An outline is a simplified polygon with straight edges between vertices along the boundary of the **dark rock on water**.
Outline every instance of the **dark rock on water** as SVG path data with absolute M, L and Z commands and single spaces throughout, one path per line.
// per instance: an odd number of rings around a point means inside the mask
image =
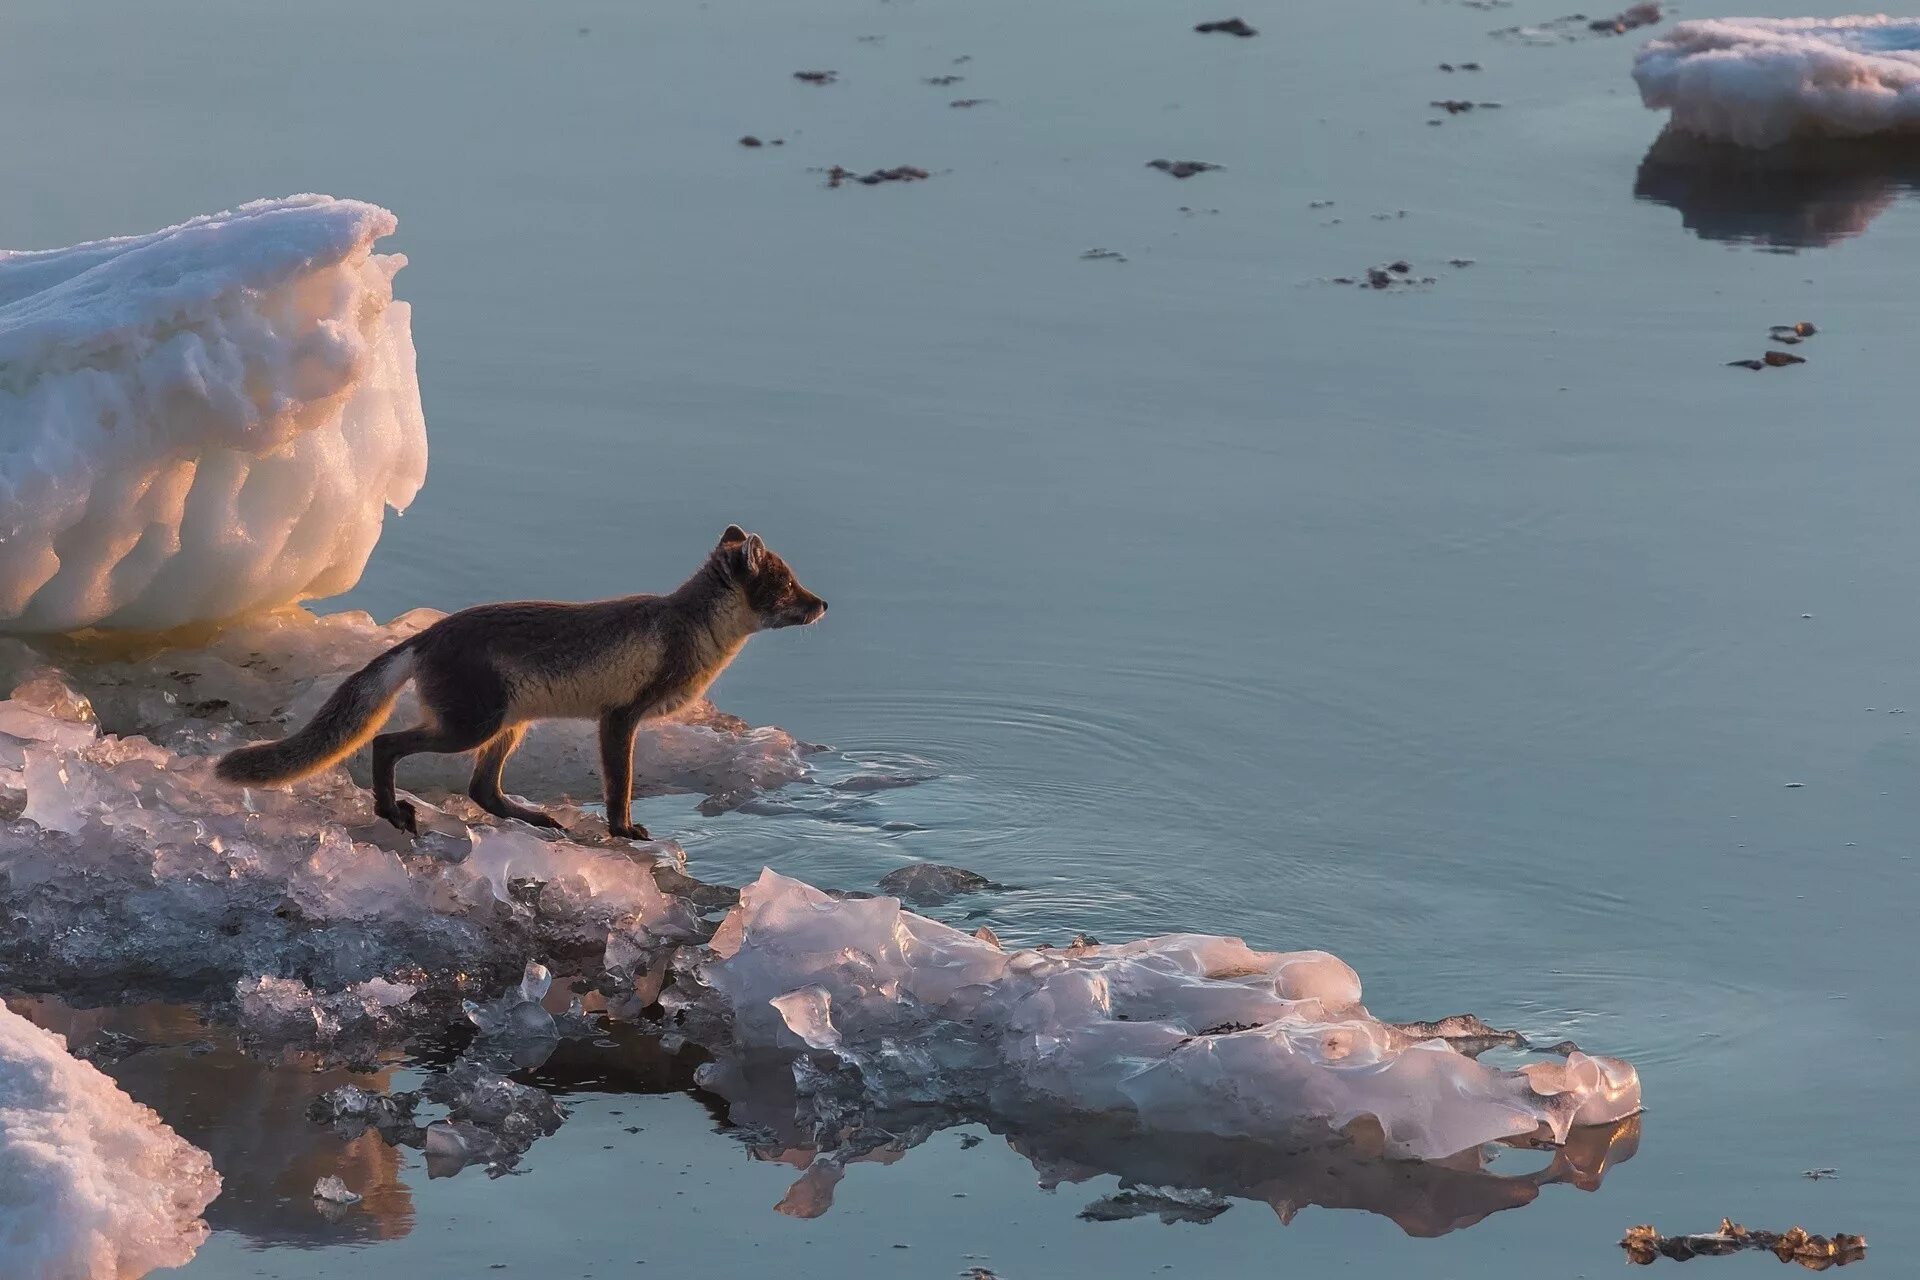
M 901 166 L 875 170 L 862 175 L 835 164 L 828 171 L 828 188 L 837 188 L 849 182 L 870 186 L 891 182 L 903 182 L 924 180 L 931 176 L 927 170 L 912 166 Z
M 1782 367 L 1806 363 L 1806 358 L 1780 351 L 1767 351 L 1762 358 L 1766 365 L 1773 367 Z
M 1227 34 L 1242 38 L 1249 38 L 1257 35 L 1258 31 L 1240 18 L 1234 17 L 1229 19 L 1203 22 L 1196 25 L 1194 30 L 1199 33 L 1216 33 Z
M 785 139 L 779 138 L 764 140 L 754 135 L 747 135 L 739 138 L 739 145 L 749 148 L 759 148 L 765 146 L 783 146 Z
M 982 105 L 990 104 L 993 100 L 982 98 L 963 98 L 952 100 L 949 104 L 949 108 L 968 109 Z
M 1147 167 L 1157 169 L 1167 173 L 1176 178 L 1185 179 L 1199 173 L 1221 169 L 1220 165 L 1204 161 L 1156 159 L 1148 162 Z
M 1411 264 L 1405 260 L 1396 260 L 1388 264 L 1368 268 L 1363 279 L 1347 276 L 1335 277 L 1332 282 L 1342 284 L 1357 284 L 1363 288 L 1385 290 L 1396 286 L 1427 285 L 1436 283 L 1436 278 L 1431 276 L 1414 276 Z
M 1635 4 L 1610 17 L 1591 18 L 1583 13 L 1575 13 L 1540 23 L 1504 28 L 1491 33 L 1496 37 L 1537 45 L 1550 44 L 1586 38 L 1615 36 L 1659 23 L 1665 16 L 1661 4 L 1649 2 Z
M 916 863 L 889 872 L 878 881 L 878 887 L 882 892 L 917 905 L 938 904 L 960 894 L 995 888 L 993 881 L 962 868 L 932 863 Z
M 945 74 L 943 75 L 923 78 L 923 83 L 931 86 L 942 87 L 947 87 L 963 82 L 966 77 L 956 74 Z
M 1727 362 L 1729 367 L 1735 367 L 1758 371 L 1764 369 L 1766 365 L 1762 360 L 1744 359 Z
M 1662 4 L 1649 2 L 1636 4 L 1614 16 L 1589 21 L 1589 30 L 1603 34 L 1624 34 L 1629 31 L 1658 23 L 1663 17 Z
M 838 75 L 837 71 L 829 70 L 815 70 L 813 71 L 797 71 L 792 74 L 794 78 L 805 83 L 820 85 L 832 84 L 837 82 Z

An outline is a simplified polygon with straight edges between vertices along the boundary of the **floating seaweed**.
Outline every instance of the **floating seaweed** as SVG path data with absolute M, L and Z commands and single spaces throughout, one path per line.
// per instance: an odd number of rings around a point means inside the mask
M 1797 1225 L 1784 1232 L 1751 1230 L 1724 1218 L 1717 1232 L 1663 1237 L 1650 1225 L 1630 1227 L 1620 1242 L 1632 1264 L 1649 1265 L 1661 1256 L 1681 1262 L 1704 1256 L 1720 1256 L 1752 1250 L 1771 1252 L 1783 1263 L 1794 1262 L 1816 1272 L 1865 1259 L 1868 1243 L 1862 1236 L 1839 1232 L 1830 1237 L 1810 1234 Z

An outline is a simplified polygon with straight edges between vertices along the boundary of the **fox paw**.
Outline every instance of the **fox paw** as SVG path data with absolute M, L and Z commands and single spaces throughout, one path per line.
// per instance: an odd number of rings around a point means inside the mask
M 415 836 L 419 836 L 419 826 L 417 813 L 411 802 L 404 800 L 395 800 L 391 808 L 377 810 L 377 815 L 404 833 Z
M 609 830 L 611 835 L 616 837 L 648 842 L 652 837 L 644 826 L 629 823 L 622 825 L 610 825 Z

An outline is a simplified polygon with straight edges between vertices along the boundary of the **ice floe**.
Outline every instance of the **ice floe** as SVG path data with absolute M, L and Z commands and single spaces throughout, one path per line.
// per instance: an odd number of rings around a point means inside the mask
M 355 583 L 380 533 L 385 507 L 405 508 L 425 478 L 426 444 L 407 304 L 393 299 L 393 278 L 406 259 L 372 249 L 397 226 L 391 212 L 362 202 L 304 195 L 254 203 L 147 234 L 42 251 L 0 251 L 0 630 L 51 632 L 94 626 L 160 629 L 341 592 Z
M 1432 1037 L 1378 1021 L 1360 1004 L 1360 980 L 1340 959 L 1322 952 L 1261 953 L 1232 938 L 1180 934 L 1123 944 L 1007 952 L 992 943 L 904 910 L 896 899 L 842 900 L 769 870 L 761 874 L 665 999 L 696 1039 L 814 1058 L 857 1075 L 864 1093 L 885 1105 L 967 1105 L 1015 1115 L 1046 1111 L 1125 1116 L 1155 1133 L 1281 1140 L 1377 1130 L 1385 1153 L 1434 1160 L 1502 1139 L 1564 1141 L 1573 1127 L 1617 1122 L 1640 1109 L 1639 1081 L 1631 1065 L 1578 1052 L 1502 1071 Z M 725 1033 L 707 1023 L 718 1009 Z
M 1858 138 L 1920 132 L 1920 19 L 1882 16 L 1818 18 L 1727 18 L 1684 21 L 1648 44 L 1637 55 L 1633 73 L 1646 106 L 1670 111 L 1670 128 L 1684 134 L 1760 149 L 1807 138 Z
M 176 1135 L 152 1110 L 133 1101 L 98 1069 L 71 1056 L 63 1039 L 0 1005 L 0 1275 L 28 1280 L 120 1280 L 187 1263 L 209 1232 L 200 1216 L 222 1186 L 208 1156 Z

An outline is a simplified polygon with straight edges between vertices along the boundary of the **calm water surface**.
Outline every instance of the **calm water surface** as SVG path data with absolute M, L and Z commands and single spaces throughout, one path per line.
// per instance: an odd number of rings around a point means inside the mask
M 1717 182 L 1643 162 L 1658 128 L 1627 77 L 1636 36 L 1535 47 L 1488 34 L 1565 8 L 1531 0 L 1493 11 L 1442 2 L 1240 6 L 1258 40 L 1192 35 L 1206 11 L 1127 0 L 712 0 L 708 3 L 139 4 L 17 0 L 0 20 L 0 118 L 11 179 L 0 243 L 30 248 L 152 228 L 258 196 L 322 189 L 396 210 L 434 452 L 428 485 L 344 604 L 384 613 L 518 596 L 588 597 L 671 586 L 734 519 L 764 534 L 835 607 L 818 631 L 760 638 L 717 690 L 727 709 L 863 757 L 921 761 L 936 781 L 870 798 L 871 810 L 701 818 L 688 797 L 646 801 L 640 819 L 685 843 L 700 875 L 738 881 L 764 865 L 850 889 L 918 857 L 960 863 L 1017 887 L 951 908 L 1020 941 L 1193 929 L 1342 954 L 1385 1017 L 1475 1012 L 1635 1060 L 1650 1104 L 1635 1154 L 1590 1195 L 1563 1185 L 1438 1240 L 1409 1235 L 1533 1198 L 1513 1184 L 1352 1190 L 1366 1214 L 1305 1207 L 1290 1225 L 1246 1202 L 1206 1226 L 1076 1219 L 1112 1176 L 1046 1193 L 1015 1149 L 948 1130 L 894 1163 L 854 1165 L 824 1217 L 772 1213 L 798 1172 L 724 1139 L 678 1065 L 642 1045 L 554 1081 L 574 1090 L 574 1119 L 512 1178 L 427 1180 L 413 1153 L 341 1147 L 300 1116 L 331 1078 L 227 1055 L 141 1054 L 118 1069 L 227 1172 L 215 1236 L 184 1276 L 753 1275 L 1245 1275 L 1579 1276 L 1615 1266 L 1623 1226 L 1705 1230 L 1720 1219 L 1865 1232 L 1896 1271 L 1913 1194 L 1914 917 L 1920 582 L 1911 271 L 1920 239 L 1911 168 Z M 1748 375 L 1771 323 L 1816 321 L 1805 367 Z M 340 1225 L 316 1217 L 305 1191 L 336 1168 L 373 1190 Z M 813 167 L 925 166 L 926 183 L 827 190 Z M 1377 292 L 1330 282 L 1400 258 L 1433 285 Z M 1226 166 L 1182 182 L 1144 166 L 1159 156 Z M 1426 104 L 1453 96 L 1502 105 L 1450 117 Z M 1547 1160 L 1514 1152 L 1492 1174 L 1523 1178 Z M 1738 12 L 1845 12 L 1836 4 L 1740 5 Z

